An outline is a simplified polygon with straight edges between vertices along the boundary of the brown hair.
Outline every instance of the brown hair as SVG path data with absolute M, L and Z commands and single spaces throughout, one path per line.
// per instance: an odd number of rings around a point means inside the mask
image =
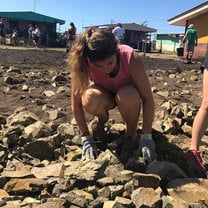
M 89 84 L 89 80 L 88 59 L 92 62 L 101 61 L 117 53 L 118 49 L 117 48 L 117 42 L 113 33 L 108 29 L 99 29 L 89 28 L 82 34 L 80 36 L 75 44 L 72 48 L 70 52 L 68 62 L 69 60 L 69 66 L 71 74 L 72 88 L 73 92 L 76 93 L 83 93 L 83 91 L 87 88 Z

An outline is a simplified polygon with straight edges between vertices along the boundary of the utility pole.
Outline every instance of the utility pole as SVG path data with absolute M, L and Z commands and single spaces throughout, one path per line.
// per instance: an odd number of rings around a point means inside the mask
M 84 20 L 82 18 L 81 22 L 81 26 L 82 30 L 83 33 L 84 27 Z
M 36 10 L 36 0 L 34 0 L 34 13 Z

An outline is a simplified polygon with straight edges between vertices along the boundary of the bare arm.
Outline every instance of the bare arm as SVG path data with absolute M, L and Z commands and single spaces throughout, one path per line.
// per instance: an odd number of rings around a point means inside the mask
M 141 97 L 142 102 L 143 106 L 143 125 L 142 129 L 143 133 L 151 133 L 153 120 L 154 118 L 154 103 L 153 96 L 151 91 L 151 87 L 143 65 L 139 57 L 137 52 L 133 52 L 133 54 L 130 65 L 130 74 L 137 89 Z
M 73 94 L 72 92 L 71 99 L 72 111 L 74 115 L 76 121 L 80 131 L 81 136 L 85 136 L 89 135 L 89 132 L 85 117 L 84 112 L 81 101 L 81 96 L 77 94 Z M 73 90 L 72 91 L 73 93 Z
M 185 43 L 187 38 L 187 32 L 186 32 L 183 39 L 183 43 Z
M 195 43 L 196 47 L 198 44 L 198 36 L 196 31 L 196 36 Z

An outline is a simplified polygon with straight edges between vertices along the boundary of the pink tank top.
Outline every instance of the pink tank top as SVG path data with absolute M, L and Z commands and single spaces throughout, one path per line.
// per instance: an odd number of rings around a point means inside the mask
M 120 65 L 118 74 L 114 77 L 108 77 L 103 71 L 99 70 L 92 66 L 89 67 L 90 73 L 90 77 L 93 82 L 98 86 L 102 87 L 102 88 L 114 93 L 117 92 L 120 87 L 126 84 L 132 83 L 132 80 L 129 74 L 129 65 L 133 50 L 134 49 L 126 45 L 119 45 L 120 57 Z

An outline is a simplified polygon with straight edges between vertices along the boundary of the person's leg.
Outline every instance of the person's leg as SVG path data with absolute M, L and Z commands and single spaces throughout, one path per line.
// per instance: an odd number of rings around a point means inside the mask
M 185 154 L 185 158 L 189 166 L 195 173 L 201 177 L 207 177 L 206 174 L 206 169 L 205 169 L 203 161 L 200 154 L 199 147 L 200 142 L 208 126 L 208 77 L 208 70 L 206 69 L 204 70 L 203 79 L 203 97 L 201 105 L 197 114 L 194 120 L 192 132 L 192 136 L 190 148 Z
M 134 86 L 130 85 L 125 85 L 119 89 L 116 95 L 116 102 L 121 115 L 125 122 L 127 127 L 126 134 L 124 137 L 123 144 L 121 149 L 120 158 L 122 162 L 127 163 L 128 159 L 132 157 L 136 149 L 137 150 L 139 146 L 139 139 L 137 133 L 137 128 L 140 112 L 140 106 L 141 100 L 138 92 Z
M 31 36 L 28 41 L 28 45 L 29 47 L 33 47 L 33 38 Z
M 88 113 L 91 115 L 97 116 L 102 123 L 104 123 L 108 121 L 108 111 L 114 107 L 115 106 L 115 102 L 114 95 L 94 85 L 92 86 L 86 90 L 82 97 L 82 104 L 87 113 Z
M 4 33 L 3 38 L 3 40 L 2 41 L 5 46 L 6 42 L 6 35 Z
M 71 43 L 71 47 L 75 44 L 75 40 L 72 40 Z
M 189 53 L 189 63 L 192 63 L 192 59 L 193 53 L 191 50 Z
M 192 59 L 194 52 L 194 47 L 196 46 L 192 45 L 187 45 L 187 54 L 186 59 L 187 57 L 187 63 L 192 63 Z
M 187 43 L 186 48 L 185 57 L 188 62 L 188 45 Z
M 192 137 L 190 150 L 199 150 L 199 144 L 201 140 L 201 139 L 205 132 L 208 126 L 208 70 L 206 69 L 204 70 L 203 79 L 203 97 L 201 105 L 197 114 L 194 120 L 192 132 Z
M 0 43 L 2 46 L 3 42 L 3 33 L 0 29 Z
M 70 52 L 69 51 L 69 40 L 67 38 L 66 43 L 66 53 Z
M 73 42 L 72 40 L 69 40 L 69 50 L 70 52 Z
M 37 47 L 40 47 L 41 45 L 41 36 L 38 36 L 37 41 Z
M 33 45 L 36 46 L 36 40 L 34 36 L 33 39 Z
M 187 63 L 191 62 L 190 61 L 190 45 L 187 45 L 187 49 L 186 54 Z
M 122 117 L 124 120 L 127 126 L 127 130 L 126 134 L 132 138 L 133 140 L 137 140 L 138 139 L 137 134 L 137 127 L 140 114 L 140 106 L 141 100 L 138 92 L 134 86 L 130 85 L 125 85 L 119 89 L 116 95 L 116 101 L 117 105 Z
M 89 131 L 92 133 L 95 138 L 104 139 L 105 139 L 108 132 L 108 128 L 109 128 L 108 124 L 106 123 L 109 119 L 109 115 L 108 111 L 114 107 L 115 106 L 115 102 L 114 95 L 100 88 L 95 86 L 91 86 L 90 88 L 86 90 L 82 97 L 82 104 L 88 114 L 96 116 L 95 117 L 92 121 L 91 120 L 88 126 L 89 127 Z
M 192 63 L 192 59 L 194 52 L 194 47 L 196 46 L 192 45 L 190 47 L 189 57 L 190 63 Z

